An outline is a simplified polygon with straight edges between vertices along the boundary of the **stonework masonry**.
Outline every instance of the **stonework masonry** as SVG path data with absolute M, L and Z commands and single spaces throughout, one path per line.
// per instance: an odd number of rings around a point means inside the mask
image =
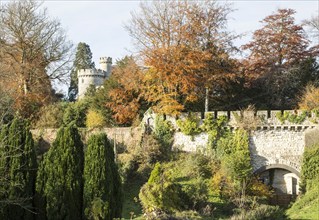
M 112 69 L 112 58 L 108 57 L 101 57 L 100 60 L 100 69 L 94 69 L 96 68 L 88 69 L 80 69 L 77 74 L 78 74 L 78 99 L 80 99 L 84 97 L 86 92 L 88 88 L 92 85 L 95 87 L 99 87 L 102 86 L 105 80 L 106 79 L 110 77 Z
M 258 111 L 256 112 L 210 112 L 217 117 L 224 115 L 230 119 L 228 125 L 231 130 L 238 130 L 238 125 L 244 117 L 248 117 L 246 119 L 252 118 L 258 123 L 254 123 L 255 128 L 251 130 L 249 137 L 249 146 L 251 158 L 251 163 L 253 168 L 253 172 L 261 174 L 264 182 L 266 182 L 273 178 L 272 183 L 279 193 L 298 194 L 302 157 L 305 147 L 319 141 L 318 132 L 319 134 L 318 120 L 315 115 L 311 115 L 300 124 L 294 124 L 290 122 L 280 122 L 277 117 L 278 111 Z M 111 140 L 115 147 L 123 147 L 123 148 L 140 146 L 144 133 L 155 128 L 155 120 L 157 116 L 149 110 L 144 116 L 140 127 L 136 128 L 106 128 L 93 130 L 81 129 L 84 142 L 90 134 L 97 132 L 105 132 Z M 208 141 L 208 136 L 205 132 L 191 137 L 180 132 L 176 122 L 176 118 L 167 116 L 166 120 L 170 121 L 175 128 L 173 148 L 188 152 L 205 151 Z M 51 143 L 56 134 L 56 129 L 46 129 L 45 131 L 33 130 L 34 136 L 41 136 L 44 142 Z M 202 123 L 206 115 L 200 113 L 195 113 Z M 178 118 L 186 118 L 188 114 L 183 114 Z M 294 114 L 303 114 L 300 112 L 294 112 Z

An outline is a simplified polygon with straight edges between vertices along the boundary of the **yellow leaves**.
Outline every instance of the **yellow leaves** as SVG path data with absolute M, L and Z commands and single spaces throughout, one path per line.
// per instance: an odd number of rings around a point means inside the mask
M 100 128 L 104 126 L 105 124 L 104 118 L 102 114 L 99 112 L 95 110 L 89 109 L 87 114 L 86 121 L 86 127 L 91 128 Z
M 316 109 L 318 110 L 319 108 L 319 88 L 318 88 L 313 85 L 308 85 L 305 90 L 304 93 L 300 99 L 299 106 L 300 109 L 305 110 L 311 110 L 309 111 Z

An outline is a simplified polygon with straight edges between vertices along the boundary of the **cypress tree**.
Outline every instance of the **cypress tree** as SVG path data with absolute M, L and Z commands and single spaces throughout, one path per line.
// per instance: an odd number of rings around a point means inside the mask
M 57 136 L 50 149 L 44 156 L 38 171 L 36 191 L 39 197 L 38 203 L 43 204 L 39 208 L 41 209 L 39 214 L 38 219 L 62 219 L 66 220 L 81 219 L 82 215 L 83 182 L 82 178 L 83 170 L 83 144 L 77 128 L 72 125 L 68 125 L 67 127 L 63 127 L 59 129 Z
M 89 138 L 87 148 L 85 154 L 84 177 L 84 211 L 86 219 L 96 218 L 108 220 L 121 217 L 122 205 L 121 183 L 118 171 L 117 166 L 114 160 L 114 152 L 105 134 L 96 134 L 98 135 L 93 135 Z
M 12 121 L 11 127 L 6 126 L 2 128 L 0 137 L 1 143 L 0 158 L 1 156 L 0 170 L 2 178 L 5 178 L 5 183 L 1 184 L 1 190 L 5 190 L 1 197 L 4 199 L 6 205 L 2 206 L 1 213 L 1 218 L 12 219 L 33 219 L 34 217 L 32 212 L 34 207 L 33 202 L 35 191 L 35 185 L 36 169 L 37 165 L 33 139 L 28 127 L 25 121 L 17 118 Z

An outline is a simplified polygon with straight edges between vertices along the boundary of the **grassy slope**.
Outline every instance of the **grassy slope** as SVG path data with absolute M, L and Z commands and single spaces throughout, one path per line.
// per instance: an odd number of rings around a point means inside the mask
M 319 218 L 319 182 L 315 181 L 311 187 L 309 187 L 308 191 L 293 204 L 292 207 L 287 210 L 287 216 L 291 219 L 301 219 L 318 220 Z
M 135 215 L 134 216 L 134 219 L 143 219 L 142 216 L 142 208 L 138 200 L 138 196 L 140 188 L 141 188 L 144 183 L 140 180 L 138 178 L 130 179 L 130 183 L 126 184 L 124 187 L 124 197 L 123 210 L 122 215 L 123 219 L 131 219 L 131 214 Z

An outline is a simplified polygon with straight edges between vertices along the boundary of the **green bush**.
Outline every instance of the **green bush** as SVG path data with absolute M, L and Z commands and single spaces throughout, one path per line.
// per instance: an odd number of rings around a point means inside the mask
M 162 145 L 162 146 L 168 150 L 169 150 L 173 140 L 174 130 L 170 122 L 166 120 L 164 120 L 162 116 L 156 116 L 155 123 L 155 128 L 153 132 L 153 133 L 155 137 Z
M 35 127 L 38 128 L 58 128 L 62 126 L 63 122 L 63 117 L 65 109 L 68 107 L 69 103 L 63 102 L 58 102 L 60 103 L 56 103 L 49 105 L 45 106 L 41 108 L 39 113 L 39 117 L 35 124 Z
M 39 198 L 37 202 L 39 210 L 38 215 L 38 219 L 46 219 L 50 220 L 57 219 L 66 219 L 64 220 L 78 219 L 82 219 L 83 177 L 83 144 L 77 128 L 72 125 L 68 125 L 70 126 L 59 128 L 56 138 L 48 152 L 44 154 L 44 157 L 39 166 L 36 183 L 36 192 Z
M 114 161 L 114 152 L 105 134 L 97 134 L 91 136 L 88 141 L 87 148 L 85 153 L 84 170 L 83 176 L 84 180 L 83 203 L 84 215 L 89 219 L 93 214 L 97 220 L 99 215 L 103 219 L 110 220 L 116 217 L 121 217 L 122 205 L 121 183 L 117 167 Z
M 186 119 L 182 120 L 182 119 L 177 120 L 177 125 L 178 125 L 180 129 L 183 134 L 193 136 L 198 134 L 202 132 L 199 126 L 200 126 L 200 119 L 195 115 L 191 113 L 189 113 Z
M 25 120 L 15 118 L 10 125 L 1 126 L 0 129 L 0 219 L 33 219 L 34 203 L 33 198 L 34 198 L 35 184 L 37 164 L 34 143 L 28 124 Z M 28 209 L 24 208 L 28 206 Z
M 139 196 L 143 209 L 146 214 L 155 213 L 171 213 L 175 211 L 182 210 L 186 204 L 183 204 L 184 199 L 185 195 L 182 191 L 182 187 L 178 184 L 173 182 L 171 177 L 168 172 L 166 172 L 165 168 L 160 163 L 156 163 L 156 164 L 149 178 L 148 183 L 144 184 L 140 191 Z
M 86 120 L 86 127 L 89 128 L 101 128 L 105 126 L 106 124 L 103 115 L 99 111 L 91 109 L 89 109 L 87 113 Z
M 230 218 L 230 220 L 276 220 L 285 219 L 284 211 L 277 206 L 263 205 L 264 204 L 261 205 L 256 207 L 255 209 L 246 211 L 247 210 L 243 210 L 240 214 L 235 215 Z
M 319 176 L 319 165 L 318 167 L 319 161 L 319 144 L 305 149 L 303 156 L 302 165 L 302 169 L 301 173 L 302 179 L 302 183 L 303 187 L 306 187 L 307 186 L 307 182 Z
M 69 103 L 68 107 L 66 108 L 64 113 L 63 116 L 63 124 L 66 125 L 67 125 L 74 122 L 77 127 L 85 127 L 86 121 L 86 117 L 87 111 L 89 107 L 89 103 L 84 99 L 85 100 L 81 100 L 74 103 Z
M 282 115 L 282 112 L 278 112 L 276 115 L 277 119 L 283 124 L 284 124 L 286 120 L 290 122 L 291 123 L 296 124 L 300 124 L 304 122 L 308 116 L 310 114 L 306 111 L 301 111 L 303 112 L 299 115 L 295 114 L 290 114 L 292 113 L 288 112 L 285 111 Z
M 225 116 L 218 117 L 217 119 L 214 118 L 212 114 L 207 114 L 205 119 L 201 127 L 202 130 L 208 134 L 208 146 L 212 149 L 216 149 L 217 143 L 220 138 L 227 136 L 227 135 L 229 132 L 228 128 L 226 127 L 228 120 L 229 119 Z

